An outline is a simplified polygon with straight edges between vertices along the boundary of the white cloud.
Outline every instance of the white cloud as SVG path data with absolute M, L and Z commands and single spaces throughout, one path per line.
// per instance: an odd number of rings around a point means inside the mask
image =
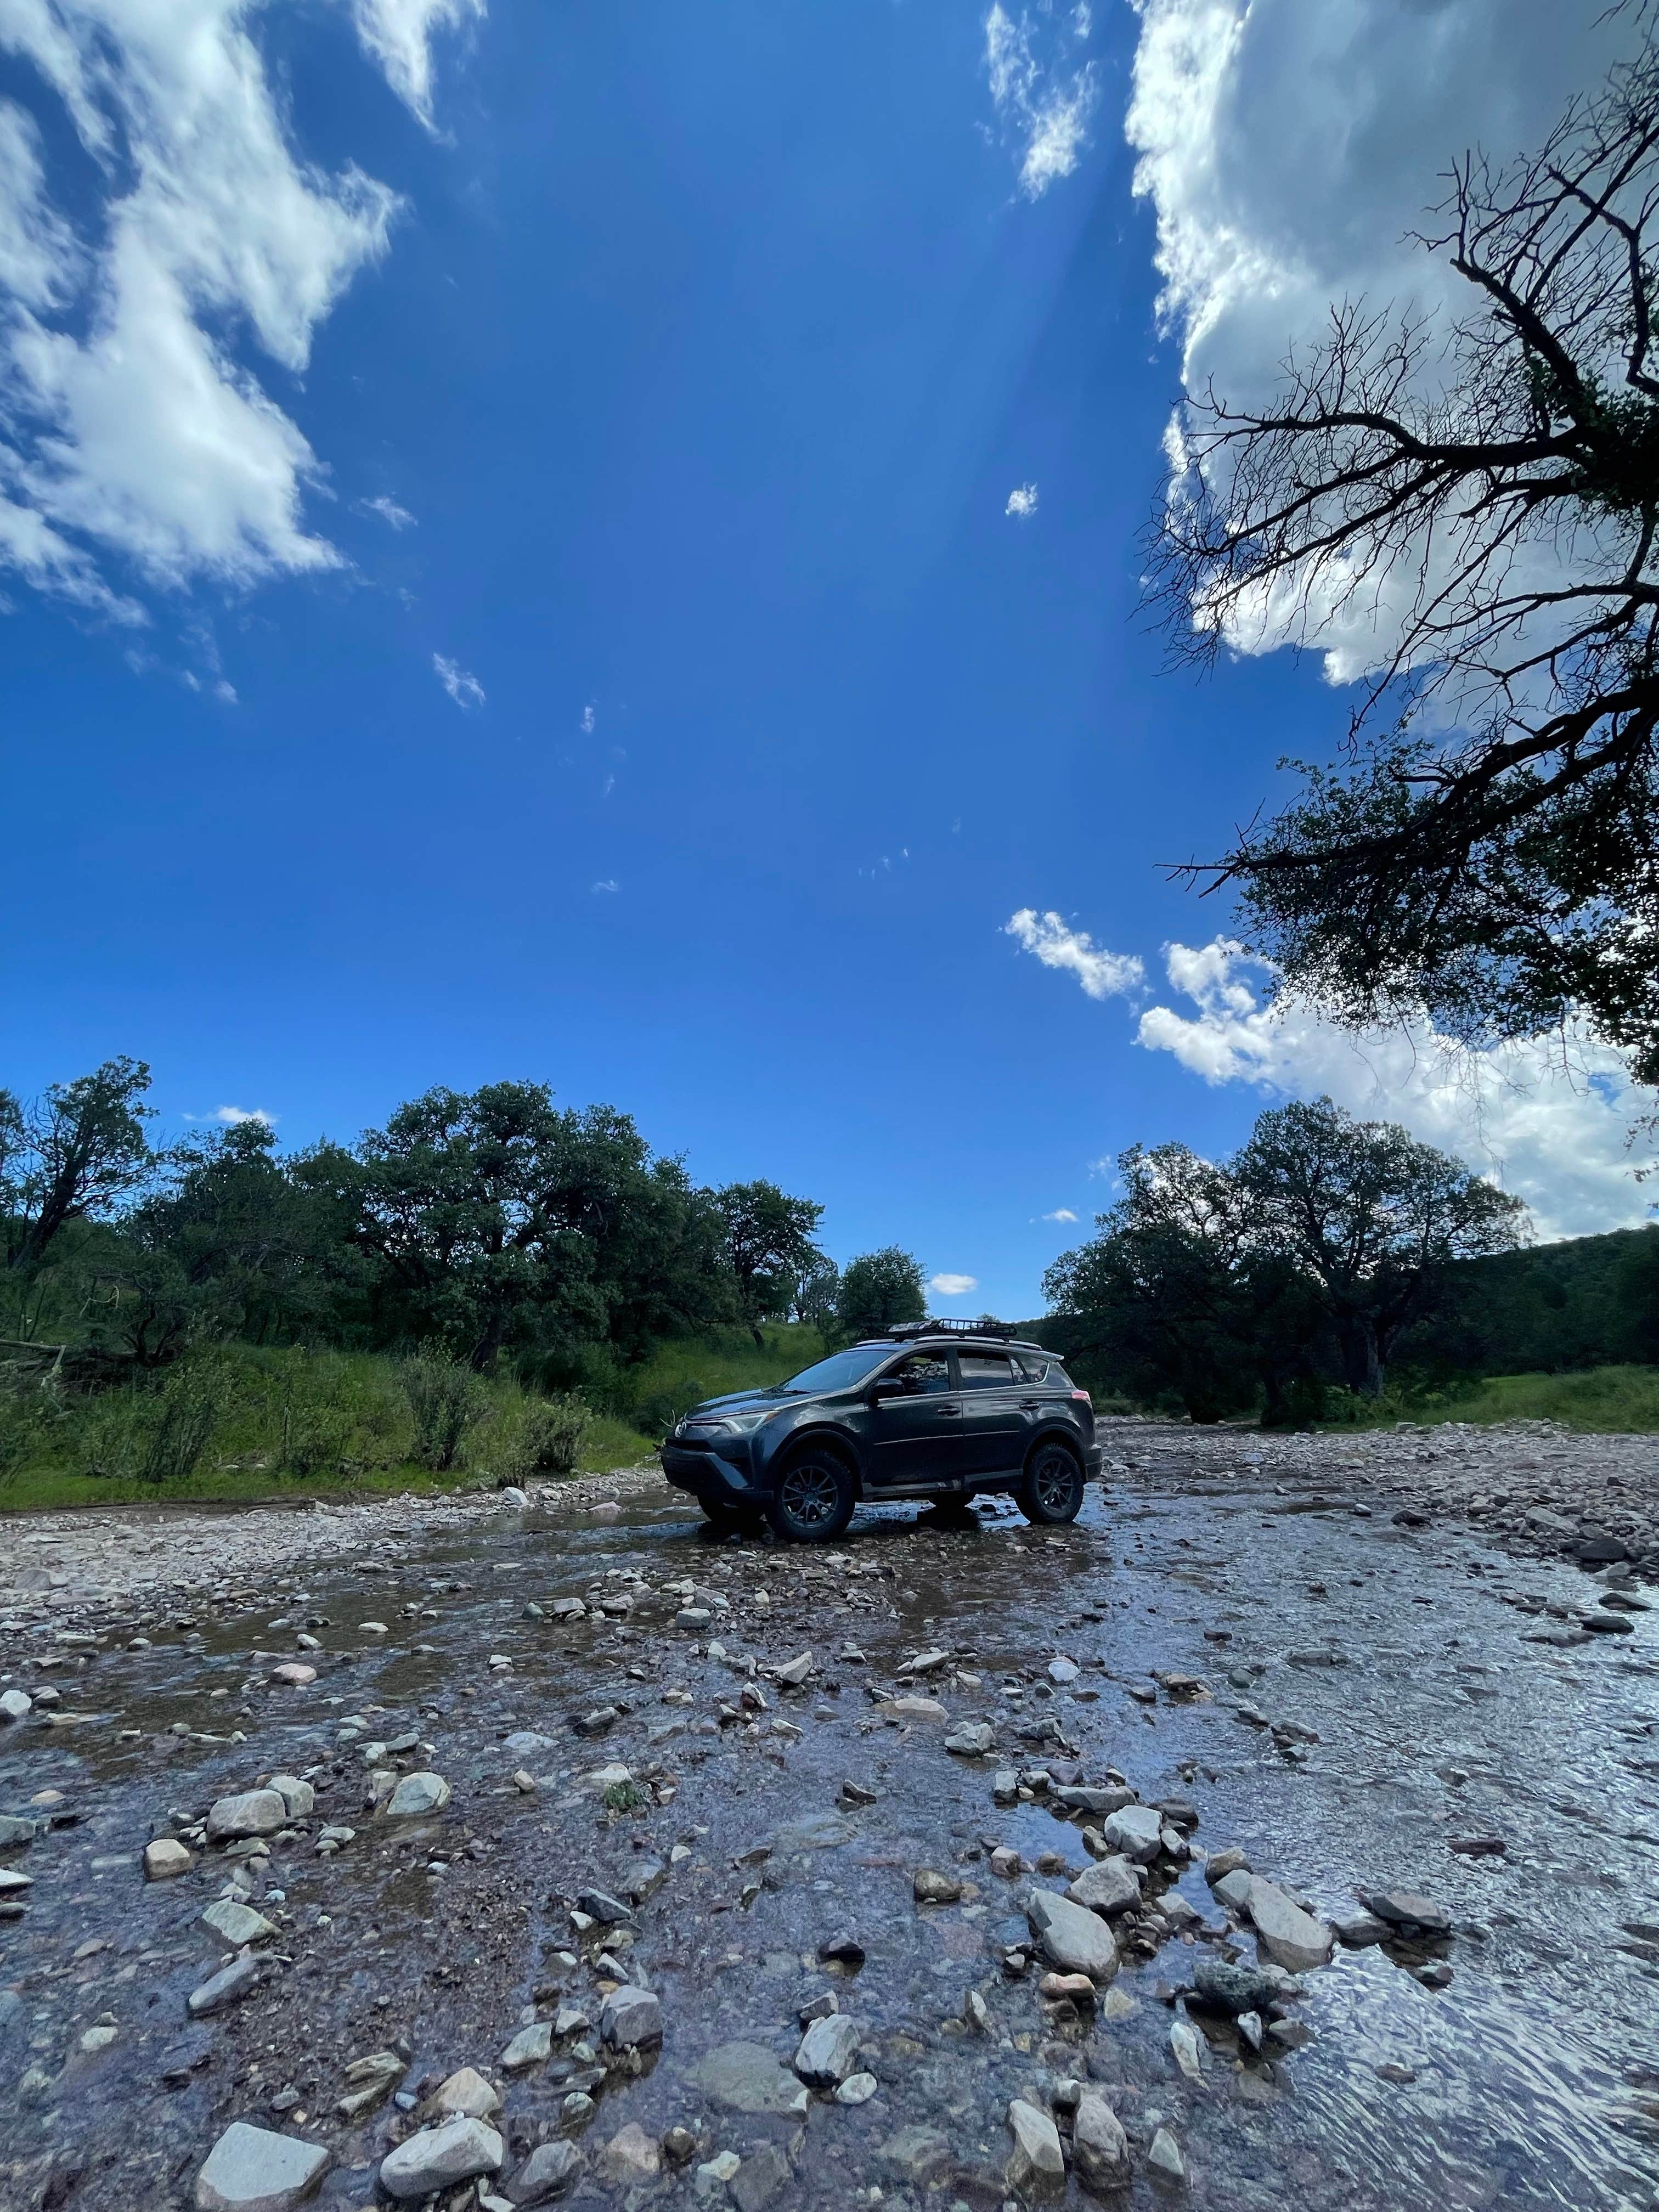
M 984 61 L 994 106 L 1020 149 L 1019 186 L 1029 198 L 1038 199 L 1052 183 L 1073 173 L 1087 141 L 1087 125 L 1098 99 L 1098 79 L 1092 62 L 1074 66 L 1048 4 L 1040 5 L 1036 17 L 1023 9 L 1017 22 L 996 0 L 984 20 Z M 1091 24 L 1087 7 L 1080 7 L 1065 25 L 1073 40 L 1086 40 Z
M 1156 1005 L 1142 1012 L 1136 1036 L 1141 1047 L 1168 1053 L 1212 1086 L 1242 1082 L 1272 1097 L 1330 1097 L 1358 1115 L 1401 1121 L 1420 1139 L 1457 1155 L 1528 1201 L 1541 1237 L 1584 1234 L 1642 1222 L 1650 1203 L 1632 1176 L 1626 1133 L 1646 1103 L 1617 1054 L 1586 1044 L 1565 1055 L 1559 1039 L 1541 1036 L 1510 1047 L 1468 1053 L 1438 1034 L 1425 1018 L 1402 1029 L 1355 1036 L 1310 1010 L 1266 1003 L 1272 972 L 1225 938 L 1200 947 L 1170 945 L 1166 950 L 1167 979 L 1194 1011 Z
M 1138 957 L 1116 954 L 1095 946 L 1088 933 L 1072 929 L 1057 912 L 1038 914 L 1030 908 L 1015 913 L 1004 931 L 1046 966 L 1075 973 L 1085 994 L 1095 1000 L 1131 994 L 1145 982 L 1145 969 Z
M 595 709 L 593 704 L 590 703 L 584 707 L 579 726 L 583 734 L 592 734 L 596 726 Z
M 434 30 L 452 28 L 485 15 L 484 0 L 353 0 L 354 21 L 361 44 L 380 64 L 393 89 L 428 128 L 432 124 L 432 85 L 431 41 Z
M 451 699 L 465 712 L 484 704 L 487 697 L 483 685 L 476 677 L 462 669 L 454 660 L 435 652 L 433 656 L 434 671 Z
M 600 879 L 594 882 L 591 887 L 592 894 L 617 894 L 619 890 L 619 882 L 616 879 Z
M 1077 1212 L 1072 1209 L 1062 1206 L 1042 1216 L 1042 1220 L 1060 1224 L 1075 1224 L 1079 1218 Z
M 1018 486 L 1009 494 L 1005 508 L 1005 515 L 1024 520 L 1037 512 L 1038 501 L 1037 486 L 1033 481 Z
M 143 615 L 102 574 L 112 554 L 153 583 L 177 586 L 200 576 L 233 585 L 338 566 L 340 555 L 306 525 L 302 502 L 325 473 L 306 436 L 257 379 L 246 356 L 259 356 L 291 377 L 304 373 L 317 327 L 360 270 L 386 252 L 398 198 L 350 162 L 331 175 L 295 145 L 288 112 L 249 28 L 254 0 L 6 0 L 0 7 L 0 49 L 33 68 L 33 98 L 73 129 L 86 157 L 62 205 L 52 198 L 38 123 L 15 101 L 0 102 L 0 559 L 33 583 L 131 622 Z M 359 35 L 419 113 L 430 100 L 425 36 L 459 10 L 413 0 L 357 0 Z
M 1431 257 L 1409 241 L 1429 206 L 1444 198 L 1448 163 L 1474 145 L 1504 162 L 1542 141 L 1571 91 L 1592 88 L 1635 38 L 1638 9 L 1563 7 L 1558 0 L 1435 0 L 1431 7 L 1375 0 L 1136 0 L 1141 20 L 1126 135 L 1139 154 L 1135 189 L 1154 204 L 1163 316 L 1182 343 L 1187 389 L 1215 386 L 1235 406 L 1261 400 L 1276 386 L 1287 349 L 1318 342 L 1333 302 L 1364 300 L 1374 309 L 1409 303 L 1433 321 L 1471 307 L 1471 295 L 1442 255 Z M 1416 585 L 1416 560 L 1405 562 L 1376 604 L 1368 593 L 1337 610 L 1334 591 L 1321 596 L 1326 675 L 1345 683 L 1385 661 Z M 1290 634 L 1294 601 L 1287 591 L 1243 614 L 1228 641 L 1243 652 L 1271 651 Z M 1424 374 L 1436 374 L 1440 355 L 1429 346 Z M 1179 424 L 1172 430 L 1171 459 L 1181 459 Z
M 263 1108 L 247 1109 L 228 1104 L 218 1106 L 210 1118 L 222 1124 L 231 1126 L 251 1122 L 257 1122 L 273 1127 L 277 1117 Z
M 948 1273 L 934 1274 L 930 1279 L 930 1288 L 940 1297 L 953 1297 L 965 1296 L 978 1288 L 978 1279 L 968 1274 Z
M 378 515 L 396 532 L 418 525 L 416 517 L 389 496 L 380 495 L 362 501 L 364 511 Z

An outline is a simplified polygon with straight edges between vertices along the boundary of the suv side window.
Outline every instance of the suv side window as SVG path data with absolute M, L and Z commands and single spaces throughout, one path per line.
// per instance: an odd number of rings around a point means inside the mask
M 952 1389 L 948 1358 L 938 1351 L 919 1351 L 908 1355 L 890 1373 L 911 1389 L 930 1394 L 947 1392 Z
M 1052 1361 L 1037 1355 L 1016 1353 L 1012 1355 L 1018 1369 L 1027 1381 L 1035 1383 L 1063 1384 L 1064 1379 L 1059 1369 Z
M 978 1390 L 1011 1387 L 1015 1378 L 1010 1356 L 1005 1353 L 963 1351 L 957 1355 L 962 1386 L 964 1390 Z

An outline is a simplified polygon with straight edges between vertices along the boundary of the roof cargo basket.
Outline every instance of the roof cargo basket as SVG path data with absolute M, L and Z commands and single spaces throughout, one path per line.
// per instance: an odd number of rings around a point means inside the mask
M 938 1319 L 897 1324 L 890 1327 L 882 1333 L 888 1340 L 906 1340 L 921 1337 L 939 1335 L 991 1339 L 1006 1341 L 1015 1339 L 1016 1326 L 986 1316 L 975 1321 L 959 1319 Z

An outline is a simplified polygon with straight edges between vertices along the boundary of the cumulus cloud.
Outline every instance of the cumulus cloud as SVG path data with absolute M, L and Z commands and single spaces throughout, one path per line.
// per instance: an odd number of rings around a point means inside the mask
M 486 700 L 485 690 L 477 677 L 460 668 L 456 661 L 435 652 L 433 656 L 434 671 L 451 699 L 465 712 L 483 705 Z
M 255 1122 L 274 1127 L 276 1117 L 264 1108 L 246 1109 L 228 1104 L 217 1107 L 210 1118 L 219 1123 L 230 1126 Z
M 1004 128 L 1018 149 L 1020 189 L 1034 201 L 1053 183 L 1073 173 L 1087 143 L 1087 127 L 1098 98 L 1098 76 L 1092 62 L 1077 60 L 1076 49 L 1089 35 L 1091 25 L 1088 7 L 1078 7 L 1070 15 L 1057 20 L 1046 4 L 1035 15 L 1023 9 L 1017 21 L 995 0 L 984 21 L 984 63 L 994 108 Z
M 38 120 L 16 100 L 0 106 L 0 560 L 33 583 L 131 622 L 142 613 L 104 573 L 111 556 L 163 586 L 204 577 L 233 584 L 334 567 L 341 556 L 305 522 L 303 499 L 325 472 L 306 437 L 254 374 L 250 356 L 296 376 L 307 368 L 315 331 L 356 273 L 386 252 L 398 197 L 353 164 L 327 174 L 303 155 L 249 26 L 250 0 L 12 0 L 0 10 L 0 48 L 28 68 L 16 81 L 56 131 L 67 124 L 85 156 L 62 200 L 54 196 Z M 430 94 L 425 38 L 459 9 L 412 0 L 357 0 L 359 37 L 418 113 Z
M 387 495 L 380 495 L 362 501 L 364 510 L 378 516 L 397 532 L 416 526 L 416 517 Z
M 1434 326 L 1470 307 L 1470 293 L 1442 256 L 1430 257 L 1409 240 L 1444 192 L 1449 162 L 1477 145 L 1501 163 L 1542 142 L 1571 91 L 1592 88 L 1636 38 L 1636 9 L 1562 8 L 1557 0 L 1440 0 L 1431 7 L 1402 7 L 1395 0 L 1135 0 L 1141 19 L 1126 134 L 1139 155 L 1134 188 L 1155 207 L 1163 317 L 1182 343 L 1187 389 L 1215 386 L 1235 406 L 1261 401 L 1277 385 L 1287 349 L 1318 343 L 1334 302 L 1408 307 Z M 1414 562 L 1405 562 L 1375 605 L 1368 595 L 1339 608 L 1334 592 L 1320 607 L 1327 677 L 1348 682 L 1385 661 L 1418 580 Z M 1287 592 L 1247 611 L 1228 640 L 1243 652 L 1271 651 L 1288 636 L 1294 601 Z M 1170 444 L 1177 469 L 1184 459 L 1178 421 Z M 1437 374 L 1438 349 L 1425 349 L 1425 378 Z
M 1037 485 L 1032 481 L 1018 486 L 1009 494 L 1005 509 L 1005 515 L 1024 520 L 1034 515 L 1038 507 Z
M 1042 1218 L 1046 1221 L 1060 1224 L 1075 1224 L 1079 1218 L 1076 1212 L 1070 1208 L 1062 1206 L 1043 1215 Z
M 1173 944 L 1166 949 L 1167 980 L 1191 1011 L 1160 1005 L 1146 1008 L 1138 1024 L 1137 1043 L 1170 1054 L 1209 1085 L 1244 1084 L 1272 1097 L 1329 1096 L 1359 1116 L 1401 1121 L 1420 1139 L 1457 1155 L 1528 1201 L 1540 1237 L 1579 1235 L 1636 1224 L 1648 1218 L 1650 1206 L 1632 1176 L 1626 1133 L 1645 1104 L 1618 1054 L 1588 1043 L 1565 1053 L 1559 1038 L 1545 1036 L 1485 1051 L 1468 1052 L 1438 1034 L 1425 1018 L 1399 1029 L 1355 1036 L 1310 1010 L 1267 1002 L 1273 972 L 1226 939 L 1197 947 Z
M 1024 908 L 1016 913 L 1006 926 L 1005 933 L 1046 966 L 1074 973 L 1087 995 L 1097 1000 L 1132 994 L 1145 982 L 1145 968 L 1138 957 L 1114 953 L 1096 946 L 1088 933 L 1071 928 L 1058 913 Z
M 964 1273 L 940 1273 L 930 1278 L 930 1288 L 939 1296 L 949 1297 L 965 1296 L 978 1288 L 978 1279 Z

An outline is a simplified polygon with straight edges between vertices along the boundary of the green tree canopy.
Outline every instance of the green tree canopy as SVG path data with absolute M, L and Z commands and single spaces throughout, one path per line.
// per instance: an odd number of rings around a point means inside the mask
M 726 1186 L 714 1194 L 725 1225 L 725 1253 L 734 1278 L 743 1316 L 751 1322 L 787 1310 L 796 1283 L 822 1258 L 812 1239 L 823 1211 L 822 1205 L 788 1196 L 774 1182 L 759 1180 Z
M 896 1246 L 851 1259 L 842 1273 L 836 1292 L 836 1316 L 839 1331 L 854 1339 L 877 1334 L 895 1324 L 920 1320 L 927 1314 L 922 1268 L 915 1257 Z

